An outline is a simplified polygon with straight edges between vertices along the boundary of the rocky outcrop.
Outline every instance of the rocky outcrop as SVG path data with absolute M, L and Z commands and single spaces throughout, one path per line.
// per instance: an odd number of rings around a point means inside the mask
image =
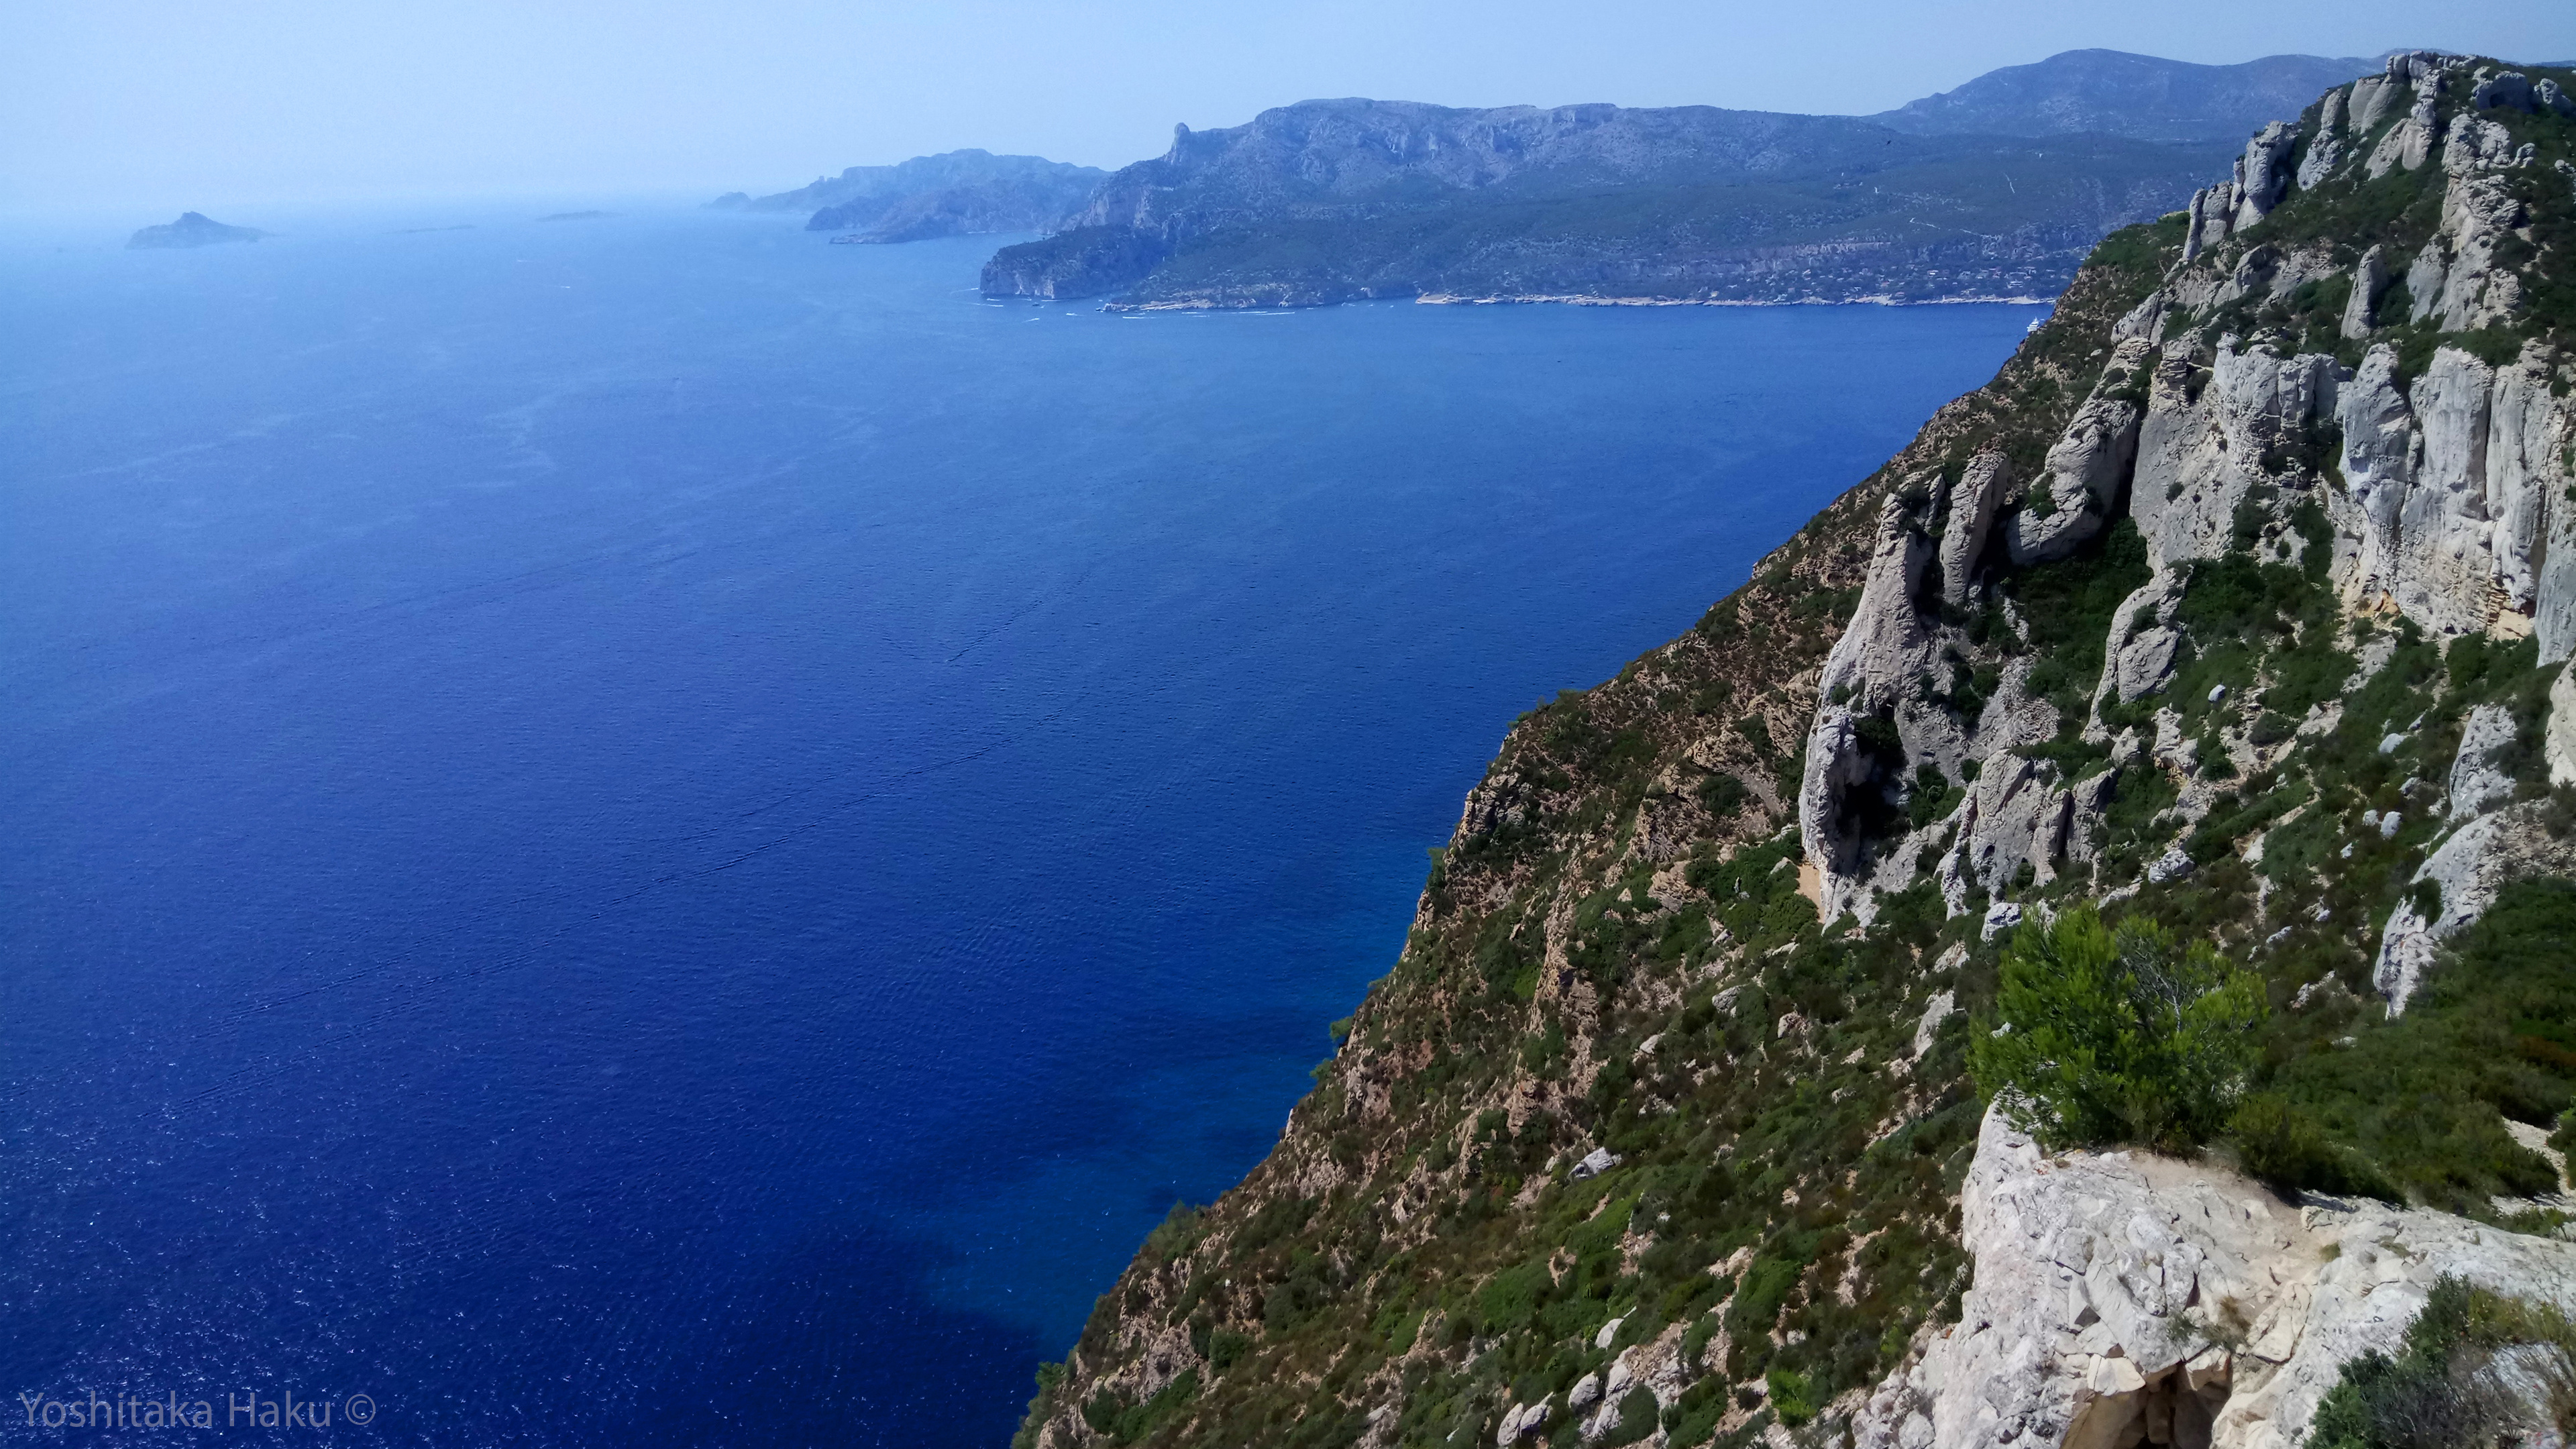
M 2110 1449 L 2146 1442 L 2182 1449 L 2284 1449 L 2300 1440 L 2344 1363 L 2366 1351 L 2394 1352 L 2440 1276 L 2576 1311 L 2576 1244 L 2514 1234 L 2447 1214 L 2330 1198 L 2286 1203 L 2258 1184 L 2213 1166 L 2124 1152 L 2046 1157 L 1996 1111 L 1987 1115 L 1961 1195 L 1962 1235 L 1978 1266 L 1957 1325 L 1929 1337 L 1853 1418 L 1854 1449 L 1991 1449 L 2028 1444 Z
M 1941 601 L 1954 605 L 1964 604 L 2009 483 L 2009 465 L 1998 452 L 1981 452 L 1967 464 L 1959 481 L 1951 490 L 1939 552 Z
M 2565 658 L 2576 643 L 2576 576 L 2550 558 L 2547 543 L 2576 529 L 2576 502 L 2567 498 L 2566 446 L 2576 434 L 2576 411 L 2550 392 L 2549 371 L 2535 363 L 2496 369 L 2459 348 L 2441 347 L 2409 390 L 2397 388 L 2395 350 L 2383 343 L 2367 354 L 2339 407 L 2349 524 L 2357 545 L 2344 590 L 2358 607 L 2381 603 L 2441 633 L 2541 633 L 2543 662 Z
M 2107 396 L 2089 399 L 2046 456 L 2045 475 L 2034 484 L 2023 507 L 2014 514 L 2006 539 L 2012 562 L 2024 565 L 2062 557 L 2099 532 L 2113 512 L 2134 464 L 2141 409 L 2125 397 Z M 2122 342 L 2110 366 L 2125 372 L 2143 369 L 2153 351 L 2143 340 Z
M 2128 751 L 2099 716 L 2157 693 L 2192 654 L 2233 641 L 2191 639 L 2174 612 L 2198 565 L 2247 546 L 2245 529 L 2257 527 L 2267 559 L 2305 558 L 2308 545 L 2278 522 L 2302 499 L 2316 503 L 2332 525 L 2327 575 L 2349 611 L 2410 619 L 2436 637 L 2536 635 L 2544 665 L 2576 652 L 2576 401 L 2567 394 L 2572 364 L 2537 345 L 2501 366 L 2458 344 L 2407 357 L 2381 330 L 2409 320 L 2459 334 L 2517 316 L 2523 291 L 2513 259 L 2530 255 L 2529 216 L 2509 181 L 2528 155 L 2500 119 L 2547 105 L 2537 89 L 2480 69 L 2476 104 L 2446 111 L 2444 85 L 2468 64 L 2457 57 L 2413 52 L 2316 107 L 2317 138 L 2295 168 L 2296 130 L 2268 125 L 2248 145 L 2228 180 L 2199 194 L 2184 220 L 2184 262 L 2117 325 L 2102 376 L 2017 499 L 2002 453 L 1978 452 L 1948 486 L 1918 478 L 1891 497 L 1872 578 L 1827 669 L 1828 701 L 1811 736 L 1801 817 L 1826 908 L 1871 918 L 1873 896 L 1930 867 L 1953 913 L 2025 876 L 2041 883 L 2084 855 L 2096 817 L 2056 773 L 2010 753 L 2047 735 L 1991 719 L 1971 735 L 1931 704 L 1952 684 L 1958 639 L 1926 613 L 1974 604 L 1991 537 L 2017 569 L 2067 556 L 2124 513 L 2138 526 L 2154 576 L 2113 615 L 2084 738 Z M 2524 815 L 2502 814 L 2513 784 L 2489 764 L 2497 720 L 2478 716 L 2451 791 L 2453 828 L 2420 867 L 2444 901 L 2426 920 L 2400 905 L 2380 941 L 2381 987 L 2400 1004 L 2437 944 L 2484 909 L 2501 879 L 2539 865 L 2547 851 Z M 2412 258 L 2375 244 L 2353 257 L 2303 239 L 2248 235 L 2298 190 L 2429 163 L 2439 138 L 2441 224 Z M 2269 336 L 2193 336 L 2172 324 L 2192 315 L 2253 316 L 2341 275 L 2350 289 L 2332 328 L 2367 345 L 2356 369 Z M 1973 764 L 1985 771 L 1945 820 L 1870 842 L 1860 830 L 1901 802 L 1903 773 L 1928 762 L 1955 779 Z M 2152 746 L 2154 759 L 2188 773 L 2202 763 L 2169 711 Z M 1868 756 L 1861 727 L 1874 714 L 1895 726 L 1903 760 Z M 2408 318 L 2378 315 L 2400 266 L 2414 307 Z M 1939 582 L 1930 600 L 1914 579 L 1929 548 Z M 2181 879 L 2194 865 L 2177 846 L 2171 867 L 2151 879 Z M 2206 808 L 2207 791 L 2185 798 L 2183 820 Z M 1928 509 L 1899 508 L 1896 498 L 1929 493 Z
M 2295 184 L 2302 189 L 2312 188 L 2331 174 L 2345 155 L 2346 92 L 2338 88 L 2327 91 L 2320 105 L 2316 131 L 2294 176 Z
M 2237 167 L 2236 189 L 2240 200 L 2233 224 L 2239 230 L 2260 221 L 2279 203 L 2293 178 L 2285 163 L 2299 138 L 2299 128 L 2292 123 L 2275 121 L 2266 125 L 2249 142 Z
M 2576 844 L 2553 833 L 2547 826 L 2545 805 L 2507 805 L 2477 816 L 2442 840 L 2411 878 L 2419 892 L 2397 905 L 2382 931 L 2372 980 L 2393 1013 L 2401 1013 L 2438 958 L 2440 944 L 2464 931 L 2490 908 L 2505 885 L 2534 875 L 2576 872 Z M 2480 780 L 2481 764 L 2464 761 L 2454 772 L 2480 784 L 2480 798 L 2493 801 L 2500 794 Z M 2420 893 L 2427 884 L 2434 889 L 2429 901 Z
M 2348 340 L 2360 340 L 2368 337 L 2375 326 L 2375 309 L 2390 280 L 2385 258 L 2385 247 L 2374 245 L 2367 249 L 2354 267 L 2351 288 L 2340 328 L 2342 336 Z

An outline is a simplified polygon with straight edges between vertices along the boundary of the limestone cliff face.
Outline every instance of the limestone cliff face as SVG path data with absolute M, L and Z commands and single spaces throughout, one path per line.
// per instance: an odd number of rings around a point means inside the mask
M 1828 910 L 1871 915 L 1877 893 L 1910 879 L 1932 836 L 1947 833 L 1942 879 L 1990 893 L 2024 867 L 2041 877 L 2093 865 L 2072 786 L 2049 768 L 2006 758 L 2007 784 L 1980 780 L 1957 816 L 1891 841 L 1858 837 L 1856 799 L 1891 783 L 1867 767 L 1853 719 L 1889 710 L 1909 758 L 1987 765 L 2056 731 L 2044 715 L 1972 735 L 1924 696 L 1966 637 L 1938 614 L 1967 602 L 1991 535 L 1999 531 L 2015 562 L 2045 562 L 2088 540 L 2115 514 L 2135 523 L 2152 576 L 2122 603 L 2102 648 L 2109 665 L 2083 729 L 2096 741 L 2114 734 L 2100 707 L 2153 696 L 2194 641 L 2169 618 L 2191 567 L 2240 549 L 2249 506 L 2290 553 L 2316 546 L 2287 531 L 2291 512 L 2313 502 L 2331 526 L 2329 578 L 2355 616 L 2410 619 L 2435 636 L 2537 637 L 2540 663 L 2564 661 L 2576 647 L 2576 410 L 2569 360 L 2544 342 L 2504 340 L 2511 357 L 2492 361 L 2463 345 L 2519 315 L 2533 230 L 2529 186 L 2568 186 L 2568 174 L 2535 170 L 2536 146 L 2515 141 L 2507 120 L 2540 121 L 2544 104 L 2443 107 L 2444 85 L 2474 92 L 2497 72 L 2456 57 L 2414 53 L 2319 102 L 2306 125 L 2269 124 L 2248 145 L 2228 181 L 2197 193 L 2188 209 L 2181 265 L 2115 329 L 2115 356 L 2029 486 L 2015 489 L 1981 459 L 1949 490 L 1932 481 L 1923 508 L 1883 516 L 1876 557 L 1908 558 L 1939 533 L 1939 597 L 1888 581 L 1868 592 L 1825 675 L 1828 692 L 1848 683 L 1851 699 L 1821 710 L 1811 732 L 1800 821 Z M 2404 906 L 2389 923 L 2380 984 L 2400 1006 L 2434 944 L 2474 918 L 2503 878 L 2563 863 L 2558 845 L 2509 818 L 2470 824 L 2508 801 L 2495 793 L 2445 807 L 2460 826 L 2422 867 L 2450 904 L 2429 922 Z M 2438 223 L 2406 266 L 2409 307 L 2387 317 L 2392 261 L 2380 246 L 2356 257 L 2329 236 L 2266 235 L 2260 223 L 2294 194 L 2437 167 Z M 2349 296 L 2332 332 L 2257 336 L 2259 316 L 2334 286 Z M 2316 340 L 2362 344 L 2357 367 L 2305 346 Z M 2155 748 L 2152 734 L 2121 730 L 2120 753 Z M 2215 317 L 2216 336 L 2182 329 Z M 2257 745 L 2245 763 L 2272 763 Z
M 2546 1126 L 2576 1095 L 2576 1020 L 2519 1020 L 2488 1043 L 2518 1085 L 2443 1120 L 2489 1162 L 2404 1179 L 2416 1208 L 2271 1191 L 2202 1163 L 2103 1153 L 2048 1159 L 1984 1113 L 1963 1067 L 2003 949 L 2025 918 L 2088 902 L 2173 922 L 2263 978 L 2273 1067 L 2383 1060 L 2442 1024 L 2528 878 L 2576 871 L 2576 281 L 2576 78 L 2412 53 L 2258 134 L 2183 211 L 2110 237 L 1994 382 L 1940 410 L 1911 445 L 1809 524 L 1691 630 L 1591 691 L 1565 694 L 1518 719 L 1434 866 L 1402 958 L 1371 990 L 1269 1159 L 1222 1199 L 1158 1229 L 1032 1402 L 1023 1445 L 1576 1446 L 1868 1449 L 2291 1447 L 2353 1353 L 2391 1346 L 2440 1274 L 2576 1307 L 2576 1248 L 2549 1234 L 2567 1183 Z M 2371 1079 L 2332 1087 L 2356 1114 L 2377 1108 Z

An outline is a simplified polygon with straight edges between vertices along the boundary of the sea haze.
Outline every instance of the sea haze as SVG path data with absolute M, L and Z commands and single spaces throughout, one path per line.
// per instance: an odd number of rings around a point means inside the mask
M 254 246 L 126 253 L 111 236 L 11 238 L 0 293 L 0 1102 L 0 1392 L 373 1397 L 365 1443 L 996 1445 L 1144 1233 L 1175 1200 L 1215 1196 L 1265 1153 L 1340 1017 L 1399 952 L 1426 860 L 1514 714 L 1681 631 L 1793 528 L 2004 358 L 2037 308 L 1341 308 L 1291 314 L 1123 317 L 977 300 L 989 239 L 837 248 L 786 219 L 652 211 L 548 225 L 509 215 L 305 217 Z

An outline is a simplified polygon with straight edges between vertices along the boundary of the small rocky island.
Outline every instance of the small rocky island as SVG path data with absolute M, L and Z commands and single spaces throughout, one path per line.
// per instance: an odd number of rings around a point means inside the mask
M 144 227 L 133 234 L 127 244 L 129 248 L 182 248 L 234 242 L 254 242 L 269 234 L 256 229 L 219 223 L 198 212 L 184 212 L 174 223 Z

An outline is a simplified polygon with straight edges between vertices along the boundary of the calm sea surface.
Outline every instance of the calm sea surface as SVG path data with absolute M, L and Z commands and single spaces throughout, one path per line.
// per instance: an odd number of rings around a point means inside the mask
M 1213 1197 L 1265 1153 L 1340 1017 L 1399 951 L 1425 863 L 1514 713 L 1676 634 L 1800 522 L 2005 357 L 2036 308 L 1464 309 L 1380 305 L 1272 315 L 1114 317 L 1071 306 L 985 306 L 972 289 L 989 240 L 835 248 L 781 220 L 668 212 L 544 225 L 508 214 L 224 218 L 289 233 L 255 246 L 125 253 L 114 235 L 12 235 L 0 252 L 0 1408 L 22 1395 L 230 1399 L 374 1400 L 356 1443 L 996 1445 L 1140 1238 L 1175 1200 Z

